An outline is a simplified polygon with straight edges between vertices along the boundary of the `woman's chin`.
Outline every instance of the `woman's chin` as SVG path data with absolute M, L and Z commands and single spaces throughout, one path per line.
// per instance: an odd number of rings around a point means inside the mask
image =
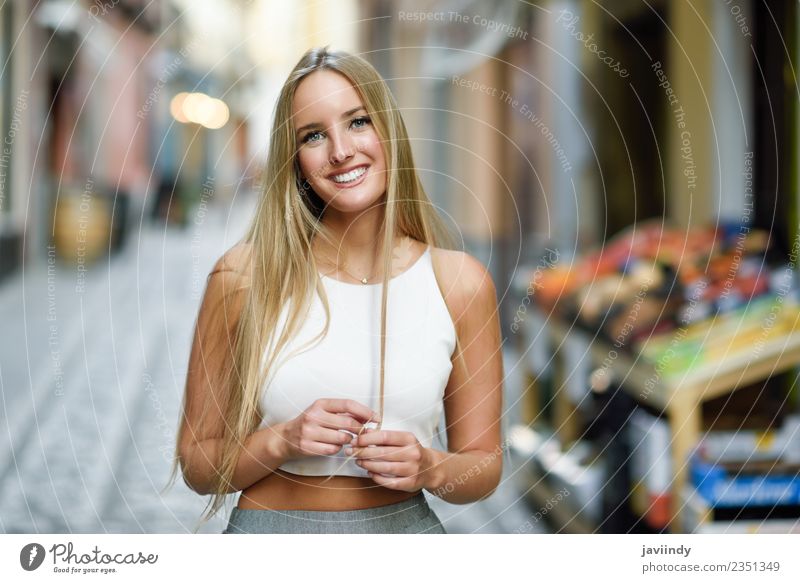
M 362 212 L 382 202 L 382 196 L 367 195 L 363 195 L 353 192 L 342 192 L 330 200 L 327 205 L 327 209 L 340 213 L 345 213 L 349 214 Z

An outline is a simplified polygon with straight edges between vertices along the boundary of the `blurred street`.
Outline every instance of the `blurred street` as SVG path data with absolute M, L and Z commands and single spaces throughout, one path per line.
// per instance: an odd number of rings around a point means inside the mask
M 230 219 L 221 212 L 209 213 L 202 223 L 182 230 L 145 224 L 122 254 L 88 267 L 82 293 L 76 293 L 77 269 L 47 264 L 22 271 L 0 287 L 2 316 L 5 325 L 0 354 L 3 403 L 3 427 L 0 466 L 0 527 L 5 532 L 179 532 L 191 529 L 203 506 L 202 499 L 187 489 L 181 481 L 163 496 L 159 494 L 169 475 L 193 326 L 207 273 L 229 239 L 240 234 L 227 228 L 227 224 L 242 226 L 242 215 Z M 203 530 L 220 531 L 220 523 L 214 523 Z
M 431 497 L 431 505 L 450 533 L 596 532 L 631 533 L 799 532 L 800 528 L 800 284 L 800 3 L 790 0 L 542 0 L 335 0 L 4 0 L 0 13 L 0 533 L 173 533 L 194 531 L 207 502 L 179 481 L 167 491 L 194 326 L 208 273 L 216 260 L 242 237 L 261 193 L 301 196 L 302 175 L 287 193 L 269 189 L 268 157 L 276 112 L 296 107 L 279 99 L 290 73 L 308 49 L 327 47 L 363 57 L 386 82 L 403 121 L 419 183 L 460 249 L 484 265 L 495 285 L 504 361 L 504 477 L 498 490 L 488 499 L 459 507 Z M 199 531 L 222 532 L 235 496 L 226 510 Z

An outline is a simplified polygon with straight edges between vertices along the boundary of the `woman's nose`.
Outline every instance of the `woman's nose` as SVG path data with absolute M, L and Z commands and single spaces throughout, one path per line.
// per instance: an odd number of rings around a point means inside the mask
M 331 144 L 330 163 L 333 165 L 341 163 L 354 155 L 354 150 L 355 150 L 351 136 L 345 131 L 334 131 L 329 142 L 330 146 Z

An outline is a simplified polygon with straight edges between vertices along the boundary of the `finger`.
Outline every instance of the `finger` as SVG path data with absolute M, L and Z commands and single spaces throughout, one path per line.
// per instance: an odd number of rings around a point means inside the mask
M 379 446 L 367 447 L 358 447 L 354 448 L 349 446 L 345 448 L 346 455 L 352 455 L 359 459 L 379 459 L 387 461 L 405 461 L 408 457 L 407 453 L 409 448 L 407 446 L 395 447 L 383 447 Z
M 399 478 L 392 476 L 386 476 L 373 472 L 368 472 L 369 477 L 377 484 L 385 487 L 391 489 L 407 491 L 414 491 L 415 489 L 413 486 L 411 478 Z
M 408 463 L 404 462 L 393 462 L 364 460 L 357 460 L 355 464 L 369 471 L 385 475 L 391 475 L 397 477 L 410 477 L 415 476 L 419 473 L 415 467 Z
M 380 422 L 380 416 L 374 411 L 362 404 L 350 399 L 321 399 L 320 403 L 326 411 L 334 413 L 347 413 L 364 422 Z
M 342 429 L 357 434 L 365 429 L 365 425 L 348 414 L 335 414 L 322 411 L 314 414 L 313 418 L 318 422 L 320 426 L 335 429 Z
M 311 441 L 302 448 L 304 452 L 310 455 L 320 455 L 333 456 L 337 455 L 342 446 L 323 442 Z
M 348 443 L 352 438 L 350 434 L 343 431 L 318 427 L 310 431 L 308 435 L 308 439 L 318 442 L 337 445 L 339 448 Z
M 372 445 L 404 446 L 411 445 L 417 441 L 413 433 L 403 431 L 383 430 L 378 431 L 372 430 L 367 430 L 358 437 L 353 445 L 356 447 L 362 447 Z

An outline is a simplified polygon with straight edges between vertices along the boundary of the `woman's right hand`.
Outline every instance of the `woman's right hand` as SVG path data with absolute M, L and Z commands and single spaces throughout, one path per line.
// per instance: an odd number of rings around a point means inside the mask
M 297 458 L 324 455 L 336 455 L 342 447 L 354 438 L 350 433 L 359 434 L 367 423 L 380 421 L 378 414 L 362 404 L 349 399 L 330 399 L 317 400 L 297 417 L 285 423 L 281 431 L 286 460 Z

